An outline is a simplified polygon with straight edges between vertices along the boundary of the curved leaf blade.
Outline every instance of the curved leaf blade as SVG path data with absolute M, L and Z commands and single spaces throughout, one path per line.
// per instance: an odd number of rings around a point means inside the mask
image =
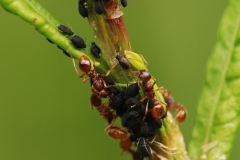
M 197 159 L 202 156 L 203 158 L 210 159 L 227 159 L 228 157 L 235 134 L 239 126 L 240 118 L 239 120 L 240 114 L 240 44 L 240 1 L 236 0 L 231 0 L 222 19 L 219 30 L 219 39 L 208 63 L 207 68 L 205 84 L 202 95 L 199 102 L 197 112 L 196 123 L 189 146 L 189 153 L 190 157 Z

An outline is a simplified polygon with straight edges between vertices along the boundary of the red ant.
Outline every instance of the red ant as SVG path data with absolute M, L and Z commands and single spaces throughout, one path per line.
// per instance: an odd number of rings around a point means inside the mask
M 167 113 L 165 112 L 163 106 L 158 102 L 160 101 L 155 98 L 153 98 L 154 104 L 153 108 L 152 109 L 152 114 L 153 118 L 158 119 L 166 117 L 163 115 Z
M 172 96 L 171 97 L 170 91 L 166 90 L 163 90 L 161 91 L 164 98 L 167 102 L 167 109 L 172 110 L 173 110 L 177 111 L 176 118 L 179 123 L 181 123 L 186 119 L 187 113 L 186 109 L 181 105 L 175 102 L 175 101 Z
M 103 117 L 103 118 L 107 120 L 108 124 L 108 125 L 105 130 L 111 138 L 115 139 L 120 140 L 120 145 L 123 150 L 122 153 L 124 155 L 128 153 L 131 153 L 133 157 L 137 157 L 136 156 L 135 152 L 131 149 L 132 145 L 132 141 L 131 141 L 129 136 L 127 133 L 127 131 L 119 127 L 115 126 L 112 125 L 114 121 L 117 117 L 117 116 L 111 108 L 110 106 L 109 108 L 109 102 L 106 102 L 97 107 L 97 109 Z
M 72 59 L 73 61 L 74 67 L 77 74 L 80 78 L 84 78 L 82 82 L 84 83 L 88 80 L 90 79 L 92 83 L 91 88 L 92 92 L 99 97 L 104 98 L 106 98 L 108 95 L 109 94 L 107 90 L 108 88 L 112 87 L 112 85 L 108 85 L 103 78 L 107 76 L 109 74 L 101 74 L 97 72 L 95 68 L 95 64 L 93 64 L 93 70 L 91 70 L 91 63 L 89 59 L 84 55 L 82 55 L 79 60 L 79 66 L 80 70 L 84 73 L 81 75 L 80 75 L 77 69 L 75 64 L 74 59 Z M 86 76 L 87 74 L 88 78 L 86 78 L 85 74 Z M 93 105 L 91 102 L 91 106 Z M 92 103 L 92 100 L 91 101 Z
M 122 149 L 123 149 L 122 154 L 123 155 L 130 153 L 131 153 L 134 158 L 136 156 L 134 152 L 131 148 L 132 146 L 132 142 L 130 138 L 130 137 L 125 130 L 121 128 L 116 126 L 112 126 L 112 124 L 110 124 L 105 130 L 108 134 L 108 135 L 114 139 L 116 139 L 120 140 L 120 145 Z
M 147 70 L 139 70 L 138 73 L 139 77 L 142 81 L 144 83 L 139 83 L 140 85 L 146 92 L 144 96 L 144 97 L 141 98 L 140 102 L 143 102 L 146 98 L 148 101 L 145 110 L 145 114 L 142 120 L 144 120 L 146 117 L 148 110 L 148 106 L 149 100 L 153 100 L 154 101 L 154 105 L 152 109 L 152 115 L 155 119 L 159 119 L 163 117 L 165 112 L 164 109 L 164 108 L 161 104 L 167 105 L 166 104 L 166 103 L 162 101 L 157 100 L 155 97 L 155 91 L 163 89 L 161 88 L 163 87 L 157 88 L 159 89 L 154 90 L 154 86 L 156 83 L 156 79 L 152 76 L 151 75 Z M 137 82 L 139 81 L 134 78 Z M 152 78 L 153 82 L 150 81 Z
M 116 113 L 115 115 L 114 113 L 114 109 L 113 111 L 111 107 L 109 107 L 109 102 L 106 102 L 104 103 L 99 106 L 97 106 L 97 109 L 102 117 L 107 120 L 108 124 L 108 125 L 113 123 L 114 121 L 117 117 Z

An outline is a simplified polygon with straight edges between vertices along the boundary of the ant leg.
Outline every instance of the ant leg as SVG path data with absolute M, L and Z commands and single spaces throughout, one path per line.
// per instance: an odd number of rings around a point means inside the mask
M 143 56 L 142 54 L 138 54 L 143 60 L 147 68 L 148 65 L 148 62 L 146 60 Z
M 144 121 L 147 115 L 148 111 L 148 106 L 149 100 L 148 100 L 146 105 L 144 117 L 143 116 L 142 121 Z
M 151 76 L 151 80 L 152 78 L 155 82 L 156 80 L 157 79 L 153 76 Z
M 111 73 L 112 69 L 113 69 L 120 63 L 117 63 L 115 64 L 109 69 L 105 75 L 106 76 L 107 76 Z
M 140 81 L 134 77 L 130 75 L 140 86 L 143 90 L 144 89 L 144 85 L 143 87 L 142 83 L 138 82 Z
M 139 102 L 143 102 L 147 97 L 146 94 L 145 96 L 141 98 Z
M 88 77 L 84 77 L 83 81 L 81 82 L 84 83 L 90 79 Z M 80 78 L 82 78 L 81 76 Z M 84 74 L 85 76 L 85 73 Z
M 81 76 L 77 69 L 75 62 L 73 57 L 71 56 L 73 64 L 75 71 L 79 78 L 82 78 L 85 74 L 84 72 Z
M 162 92 L 164 89 L 164 87 L 162 86 L 154 90 L 156 91 L 160 91 L 161 95 L 162 93 Z
M 113 86 L 111 85 L 107 85 L 104 79 L 101 78 L 103 83 L 104 88 L 111 88 Z

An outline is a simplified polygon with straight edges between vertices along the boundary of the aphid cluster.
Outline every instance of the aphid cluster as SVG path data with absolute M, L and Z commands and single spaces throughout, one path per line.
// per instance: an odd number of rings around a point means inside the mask
M 80 78 L 84 78 L 83 83 L 90 79 L 92 95 L 90 99 L 91 105 L 96 107 L 102 117 L 107 120 L 108 124 L 105 130 L 108 134 L 108 135 L 114 139 L 120 140 L 120 145 L 123 150 L 123 153 L 131 153 L 135 158 L 136 156 L 135 152 L 131 148 L 134 141 L 138 149 L 137 150 L 138 154 L 141 158 L 149 156 L 151 152 L 148 140 L 149 139 L 155 136 L 158 130 L 162 125 L 162 119 L 166 117 L 167 113 L 162 106 L 166 102 L 161 102 L 155 98 L 155 91 L 153 87 L 156 82 L 155 78 L 151 76 L 149 72 L 145 70 L 138 71 L 138 76 L 141 82 L 137 81 L 136 83 L 129 84 L 124 91 L 116 88 L 113 81 L 106 76 L 109 74 L 102 74 L 97 72 L 94 65 L 92 70 L 91 61 L 85 56 L 81 56 L 79 60 L 79 68 L 83 73 L 81 76 L 78 72 L 76 68 L 75 69 Z M 113 126 L 114 120 L 120 116 L 122 124 L 126 129 L 123 129 L 117 126 Z M 139 97 L 139 93 L 140 87 L 144 90 L 145 94 L 141 97 Z M 109 98 L 109 101 L 102 103 L 101 98 Z
M 155 136 L 158 130 L 162 125 L 162 121 L 161 119 L 165 118 L 167 113 L 165 112 L 163 106 L 160 104 L 165 102 L 159 102 L 155 97 L 153 87 L 155 83 L 154 83 L 150 82 L 151 76 L 146 70 L 142 71 L 139 71 L 139 76 L 143 83 L 135 83 L 131 84 L 126 88 L 125 92 L 121 92 L 115 96 L 110 99 L 110 107 L 116 110 L 117 115 L 121 117 L 122 125 L 130 131 L 130 136 L 131 140 L 137 144 L 137 150 L 141 158 L 149 156 L 150 152 L 149 148 L 150 148 L 148 143 L 145 143 L 148 139 Z M 139 86 L 145 90 L 145 94 L 140 100 L 137 96 L 139 95 Z M 152 86 L 148 84 L 152 83 Z
M 110 0 L 94 0 L 94 10 L 97 14 L 101 15 L 105 13 L 106 11 L 105 5 L 107 2 L 108 4 Z M 87 18 L 88 16 L 87 4 L 86 0 L 78 0 L 78 9 L 79 13 L 83 18 Z M 121 5 L 124 7 L 126 7 L 128 5 L 128 1 L 126 0 L 120 0 Z
M 83 49 L 86 48 L 86 45 L 84 41 L 80 36 L 74 35 L 74 32 L 70 29 L 64 25 L 62 24 L 61 23 L 58 27 L 58 30 L 63 34 L 69 37 L 72 43 L 75 47 L 79 49 Z M 95 43 L 96 42 L 92 42 L 91 45 L 90 50 L 92 55 L 96 57 L 96 58 L 100 58 L 101 50 Z M 65 50 L 58 46 L 56 46 L 60 49 L 61 49 L 66 56 L 71 57 L 71 55 L 65 51 Z M 49 39 L 47 39 L 50 43 L 55 44 Z
M 62 24 L 61 24 L 57 27 L 60 32 L 69 38 L 74 46 L 75 47 L 79 49 L 82 49 L 86 48 L 86 45 L 84 41 L 80 36 L 74 35 L 74 32 L 66 26 Z M 66 56 L 70 57 L 72 56 L 59 46 L 56 46 L 60 49 L 61 49 Z M 47 39 L 50 43 L 54 44 L 51 40 L 47 38 Z
M 75 69 L 79 77 L 83 79 L 83 83 L 90 80 L 92 94 L 90 100 L 91 108 L 96 108 L 100 114 L 107 122 L 106 133 L 112 138 L 120 141 L 120 145 L 123 151 L 122 154 L 131 153 L 134 159 L 143 159 L 153 154 L 151 147 L 152 142 L 162 147 L 164 145 L 154 140 L 158 131 L 162 126 L 162 121 L 167 115 L 167 111 L 177 110 L 177 121 L 181 122 L 185 120 L 186 114 L 185 109 L 174 101 L 170 94 L 161 88 L 155 89 L 156 79 L 145 69 L 136 71 L 132 71 L 132 67 L 126 55 L 117 54 L 116 58 L 118 62 L 117 64 L 112 66 L 109 71 L 105 74 L 97 72 L 94 64 L 92 65 L 89 59 L 84 55 L 79 58 L 79 68 L 83 73 L 81 76 L 75 66 Z M 122 69 L 129 70 L 133 79 L 134 79 L 136 83 L 127 84 L 125 87 L 117 88 L 117 84 L 115 87 L 115 82 L 107 77 L 110 73 L 117 65 L 121 65 Z M 88 3 L 93 3 L 93 11 L 100 15 L 104 14 L 106 18 L 109 10 L 106 10 L 106 5 L 111 3 L 111 0 L 94 0 Z M 86 18 L 89 14 L 87 9 L 88 7 L 86 0 L 78 0 L 78 11 L 82 17 Z M 97 58 L 101 58 L 101 50 L 93 41 L 91 44 L 90 50 L 93 56 Z M 70 39 L 76 48 L 84 48 L 82 45 L 84 41 L 76 37 L 78 36 L 74 36 Z M 158 100 L 155 95 L 155 92 L 161 91 L 166 102 Z M 114 125 L 116 117 L 120 117 L 123 128 Z M 119 0 L 124 8 L 128 4 L 127 0 Z M 102 103 L 102 98 L 109 98 L 106 102 Z M 136 151 L 132 149 L 134 143 L 136 147 Z M 163 107 L 168 105 L 167 110 Z M 142 65 L 144 69 L 146 64 Z M 140 60 L 145 62 L 143 58 Z M 70 36 L 69 34 L 65 33 L 66 35 Z
M 70 36 L 70 39 L 72 43 L 75 47 L 79 49 L 83 49 L 86 48 L 86 45 L 84 41 L 80 36 L 74 35 L 74 31 L 73 33 L 69 28 L 64 25 L 63 26 L 62 24 L 58 26 L 59 31 L 63 33 L 64 35 L 69 36 Z

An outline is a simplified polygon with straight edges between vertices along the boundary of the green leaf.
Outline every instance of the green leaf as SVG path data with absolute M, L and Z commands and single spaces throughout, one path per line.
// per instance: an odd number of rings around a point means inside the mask
M 207 159 L 227 159 L 230 151 L 235 134 L 239 125 L 240 107 L 240 42 L 240 0 L 231 0 L 222 19 L 219 30 L 219 39 L 208 63 L 207 68 L 205 84 L 202 95 L 199 102 L 197 112 L 196 123 L 189 146 L 189 156 L 197 160 L 200 156 Z

